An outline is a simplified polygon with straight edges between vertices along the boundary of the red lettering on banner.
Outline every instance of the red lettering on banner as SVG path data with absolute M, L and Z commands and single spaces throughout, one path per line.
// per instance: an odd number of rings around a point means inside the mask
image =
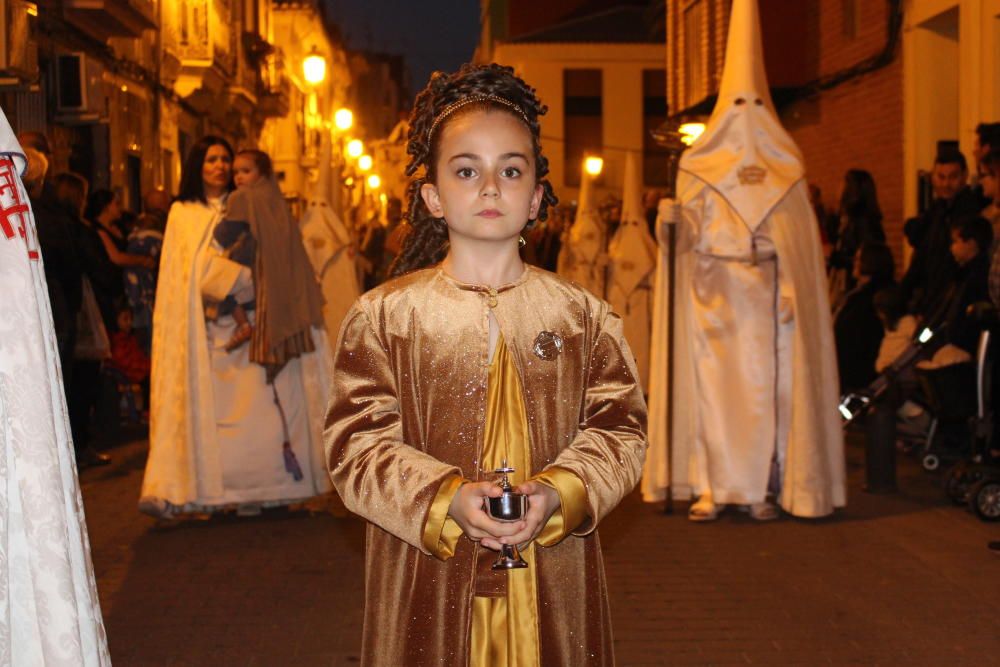
M 9 240 L 19 237 L 23 240 L 26 246 L 29 259 L 38 260 L 39 256 L 36 243 L 37 239 L 28 239 L 28 230 L 34 228 L 26 224 L 31 212 L 28 202 L 22 201 L 20 188 L 12 159 L 8 156 L 0 156 L 0 233 Z

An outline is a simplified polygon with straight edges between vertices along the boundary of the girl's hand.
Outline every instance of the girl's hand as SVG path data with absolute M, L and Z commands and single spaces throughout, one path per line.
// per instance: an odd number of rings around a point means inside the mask
M 503 544 L 523 545 L 535 539 L 545 526 L 550 518 L 560 506 L 561 502 L 557 491 L 551 487 L 535 481 L 527 481 L 515 487 L 514 491 L 528 496 L 529 508 L 524 521 L 520 522 L 525 527 L 514 534 L 500 538 Z
M 501 549 L 501 538 L 517 534 L 524 530 L 526 522 L 522 521 L 510 523 L 497 521 L 491 518 L 484 509 L 484 499 L 488 497 L 498 497 L 503 494 L 501 488 L 492 482 L 468 482 L 461 485 L 452 500 L 448 513 L 461 527 L 466 536 L 488 548 L 497 551 Z

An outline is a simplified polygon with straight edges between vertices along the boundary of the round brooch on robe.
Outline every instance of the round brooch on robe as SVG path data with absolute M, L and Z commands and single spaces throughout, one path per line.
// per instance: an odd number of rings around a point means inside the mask
M 533 351 L 535 355 L 544 360 L 553 360 L 563 351 L 563 340 L 558 334 L 547 331 L 543 331 L 538 334 L 533 344 Z

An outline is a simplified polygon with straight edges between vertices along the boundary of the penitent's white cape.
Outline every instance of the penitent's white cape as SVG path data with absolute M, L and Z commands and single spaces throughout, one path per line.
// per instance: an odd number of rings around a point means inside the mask
M 318 280 L 325 301 L 323 311 L 328 340 L 331 345 L 336 345 L 343 318 L 360 294 L 357 275 L 357 268 L 350 234 L 331 207 L 324 200 L 310 201 L 300 223 L 300 227 L 306 251 Z
M 2 112 L 0 112 L 0 284 L 4 285 L 0 305 L 0 665 L 93 666 L 111 665 L 98 598 L 76 469 L 50 306 L 30 203 L 19 177 L 25 166 L 25 157 Z
M 140 508 L 163 510 L 164 500 L 172 511 L 204 511 L 241 503 L 284 504 L 331 491 L 323 453 L 322 428 L 330 382 L 330 354 L 324 331 L 312 330 L 316 351 L 291 360 L 274 380 L 288 423 L 290 442 L 305 478 L 297 482 L 285 469 L 282 448 L 284 438 L 280 416 L 263 368 L 249 361 L 249 344 L 227 353 L 223 348 L 237 326 L 229 315 L 206 323 L 203 298 L 219 301 L 238 290 L 253 292 L 246 268 L 220 256 L 211 234 L 223 213 L 222 203 L 176 202 L 170 210 L 163 247 L 154 313 L 151 391 L 150 451 L 141 493 Z
M 583 287 L 602 299 L 605 295 L 605 273 L 607 266 L 606 241 L 606 230 L 597 207 L 593 190 L 593 182 L 597 177 L 589 174 L 584 170 L 581 176 L 581 187 L 576 216 L 562 245 L 557 264 L 557 273 Z
M 703 135 L 681 159 L 676 198 L 682 210 L 677 249 L 673 434 L 667 434 L 667 358 L 665 346 L 653 347 L 648 450 L 642 489 L 645 500 L 661 500 L 670 480 L 676 498 L 711 490 L 716 503 L 750 503 L 764 500 L 773 456 L 780 466 L 780 505 L 793 516 L 819 517 L 846 503 L 842 431 L 837 411 L 838 385 L 834 348 L 821 249 L 799 151 L 778 121 L 766 86 L 756 0 L 734 0 L 724 73 L 718 103 Z M 653 340 L 666 341 L 668 288 L 663 249 L 659 263 Z M 672 439 L 672 466 L 666 461 L 667 438 Z
M 634 153 L 628 152 L 626 158 L 622 213 L 622 220 L 609 245 L 609 265 L 607 289 L 607 299 L 615 310 L 623 319 L 625 335 L 635 358 L 644 391 L 648 391 L 649 356 L 652 321 L 652 294 L 657 255 L 657 244 L 650 236 L 642 204 L 641 179 Z

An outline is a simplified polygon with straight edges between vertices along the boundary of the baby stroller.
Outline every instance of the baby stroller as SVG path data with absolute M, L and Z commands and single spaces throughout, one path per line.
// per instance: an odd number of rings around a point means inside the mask
M 984 521 L 1000 521 L 1000 466 L 990 450 L 994 448 L 993 437 L 993 359 L 994 353 L 992 340 L 997 319 L 997 310 L 981 308 L 977 314 L 983 327 L 977 347 L 975 387 L 977 392 L 975 400 L 976 414 L 970 422 L 971 447 L 968 456 L 949 470 L 945 480 L 945 490 L 949 497 L 958 504 L 965 504 Z
M 923 468 L 930 472 L 937 470 L 945 463 L 952 463 L 967 458 L 971 453 L 971 444 L 977 424 L 986 419 L 985 411 L 978 409 L 977 396 L 980 392 L 977 379 L 980 366 L 971 362 L 964 362 L 933 369 L 916 368 L 916 375 L 920 384 L 923 402 L 931 417 L 930 426 L 920 452 L 920 458 Z
M 903 373 L 909 370 L 919 361 L 927 356 L 926 349 L 944 325 L 942 324 L 935 328 L 927 327 L 920 330 L 909 347 L 886 368 L 864 389 L 846 394 L 842 397 L 838 408 L 845 428 L 865 414 L 889 389 L 894 381 Z
M 898 423 L 897 437 L 908 445 L 908 451 L 916 450 L 926 471 L 938 470 L 943 462 L 959 460 L 969 455 L 970 422 L 974 433 L 988 427 L 992 418 L 987 412 L 989 401 L 985 396 L 977 405 L 976 394 L 977 378 L 990 376 L 986 367 L 989 332 L 984 330 L 985 342 L 981 341 L 980 346 L 983 351 L 977 364 L 961 363 L 934 369 L 917 369 L 915 365 L 927 357 L 947 323 L 940 320 L 935 324 L 920 329 L 909 347 L 865 388 L 845 395 L 838 406 L 845 427 L 867 413 L 901 375 L 913 373 L 918 380 L 921 391 L 915 401 L 931 416 L 926 427 Z

